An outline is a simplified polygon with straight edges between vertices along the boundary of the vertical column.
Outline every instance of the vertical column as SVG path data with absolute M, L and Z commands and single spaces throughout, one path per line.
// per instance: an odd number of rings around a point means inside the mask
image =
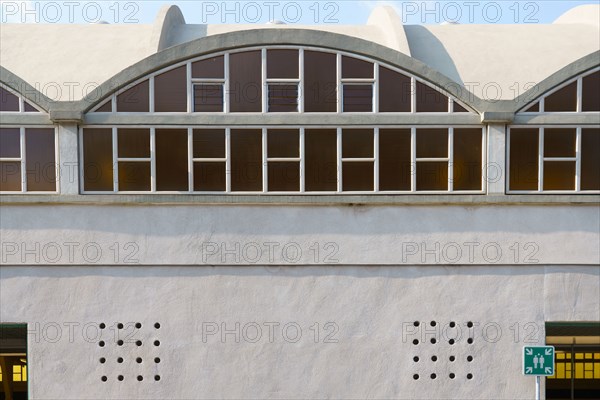
M 490 123 L 487 128 L 487 160 L 484 165 L 484 177 L 487 188 L 486 192 L 490 195 L 504 195 L 506 188 L 506 180 L 508 167 L 506 155 L 507 154 L 506 131 L 506 125 L 497 123 Z
M 78 124 L 62 124 L 58 125 L 57 134 L 57 140 L 58 148 L 57 157 L 58 169 L 57 174 L 59 182 L 59 192 L 63 195 L 75 195 L 79 194 L 79 172 L 78 141 Z

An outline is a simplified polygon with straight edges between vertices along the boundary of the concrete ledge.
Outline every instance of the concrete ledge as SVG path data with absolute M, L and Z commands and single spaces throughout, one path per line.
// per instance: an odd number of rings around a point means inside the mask
M 514 113 L 510 112 L 490 112 L 489 111 L 481 113 L 481 123 L 505 123 L 507 124 L 512 122 L 514 118 Z

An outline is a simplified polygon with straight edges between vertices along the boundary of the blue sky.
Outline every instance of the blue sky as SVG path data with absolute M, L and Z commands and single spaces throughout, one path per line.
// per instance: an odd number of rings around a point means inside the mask
M 598 4 L 600 0 L 584 1 L 469 1 L 376 1 L 360 0 L 340 1 L 318 0 L 292 1 L 280 0 L 238 1 L 217 0 L 213 1 L 64 1 L 42 1 L 0 0 L 0 22 L 19 23 L 88 23 L 102 20 L 112 23 L 152 23 L 161 7 L 166 4 L 176 4 L 181 8 L 188 23 L 198 24 L 205 23 L 215 24 L 224 23 L 264 23 L 274 19 L 291 24 L 365 24 L 372 9 L 379 5 L 390 5 L 396 9 L 405 24 L 436 24 L 448 20 L 455 20 L 462 24 L 471 23 L 483 24 L 490 23 L 504 24 L 521 23 L 550 23 L 567 10 L 581 4 Z

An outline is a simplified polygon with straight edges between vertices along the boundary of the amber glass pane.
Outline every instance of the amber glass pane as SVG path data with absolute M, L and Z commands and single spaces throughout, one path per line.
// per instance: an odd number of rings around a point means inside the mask
M 150 168 L 150 162 L 119 162 L 118 166 L 119 170 L 119 191 L 151 191 Z
M 223 84 L 200 84 L 198 85 L 194 85 L 194 112 L 223 112 L 224 97 L 223 92 Z
M 448 158 L 448 129 L 432 129 L 426 128 L 424 129 L 417 129 L 416 136 L 417 141 L 416 146 L 417 158 Z
M 188 136 L 187 129 L 157 129 L 155 134 L 156 148 L 156 191 L 187 191 L 189 186 L 188 179 Z
M 374 157 L 374 152 L 373 129 L 343 129 L 342 136 L 342 158 L 370 158 Z
M 343 87 L 343 112 L 372 112 L 373 108 L 372 104 L 373 98 L 373 86 L 370 84 L 345 84 Z
M 379 136 L 379 189 L 382 191 L 406 191 L 411 189 L 411 133 L 410 129 L 380 129 Z
M 482 182 L 482 129 L 454 129 L 454 153 L 453 176 L 453 184 L 454 190 L 481 190 Z
M 225 158 L 226 154 L 225 149 L 225 129 L 195 129 L 193 132 L 193 158 Z
M 600 190 L 600 129 L 582 129 L 581 160 L 581 190 Z
M 453 112 L 456 113 L 468 113 L 469 111 L 460 104 L 459 103 L 455 101 L 453 104 Z
M 299 162 L 268 162 L 268 190 L 272 192 L 277 192 L 281 191 L 290 192 L 296 192 L 300 190 L 300 169 Z
M 234 53 L 230 55 L 230 112 L 260 112 L 262 109 L 262 88 L 261 51 L 251 51 L 249 52 Z
M 268 150 L 268 157 L 273 158 L 282 158 L 299 157 L 299 131 L 296 129 L 269 129 L 267 138 L 268 142 L 267 144 Z
M 110 99 L 107 101 L 94 112 L 111 112 L 112 110 L 112 100 Z
M 27 112 L 39 112 L 38 110 L 29 103 L 26 101 L 24 101 L 24 111 Z
M 6 90 L 0 86 L 0 112 L 19 112 L 19 98 Z
M 305 112 L 335 112 L 337 109 L 337 99 L 336 93 L 337 81 L 336 56 L 335 54 L 312 51 L 305 51 L 304 56 L 304 63 L 305 85 L 304 89 L 305 99 Z
M 147 80 L 138 84 L 117 96 L 117 112 L 149 112 L 149 81 Z
M 20 128 L 0 128 L 0 158 L 20 158 Z
M 28 191 L 56 191 L 56 173 L 55 150 L 55 133 L 53 128 L 38 129 L 28 128 L 25 133 L 27 188 Z
M 156 76 L 154 80 L 155 112 L 187 112 L 187 79 L 186 66 L 182 66 Z
M 432 190 L 444 191 L 448 190 L 448 162 L 417 162 L 417 175 L 416 190 L 419 191 L 434 191 Z
M 210 58 L 192 63 L 192 78 L 215 79 L 224 79 L 224 56 L 218 56 L 216 57 Z
M 342 78 L 363 78 L 372 79 L 374 71 L 374 63 L 369 62 L 352 57 L 342 56 Z
M 337 191 L 337 132 L 333 129 L 309 129 L 305 131 L 305 166 L 306 170 L 305 185 L 306 191 Z
M 202 192 L 221 192 L 226 190 L 226 162 L 194 162 L 194 190 Z
M 539 112 L 539 102 L 537 102 L 524 111 L 525 112 Z
M 510 164 L 509 168 L 510 174 L 510 190 L 538 190 L 538 161 L 539 141 L 538 129 L 511 129 L 510 134 Z
M 379 112 L 411 112 L 411 79 L 404 75 L 381 66 L 379 69 Z
M 582 79 L 582 111 L 586 112 L 593 111 L 600 111 L 600 71 L 599 71 L 587 76 Z
M 575 190 L 575 170 L 576 166 L 574 161 L 544 161 L 544 173 L 543 190 Z
M 544 103 L 545 101 L 544 110 L 546 112 L 561 112 L 576 111 L 577 95 L 577 84 L 578 83 L 574 82 L 552 94 L 545 98 Z
M 232 129 L 231 134 L 231 187 L 232 191 L 262 191 L 262 134 L 261 130 L 251 129 L 246 130 L 238 129 Z
M 544 157 L 575 157 L 576 137 L 576 129 L 563 128 L 557 129 L 547 129 L 544 130 Z
M 417 81 L 416 84 L 416 112 L 448 112 L 448 97 L 444 95 L 435 89 Z
M 268 84 L 268 107 L 269 112 L 298 112 L 298 85 L 294 84 L 278 85 L 280 84 Z
M 17 161 L 18 162 L 0 162 L 0 191 L 22 191 L 21 182 L 21 163 Z
M 87 128 L 83 130 L 84 186 L 84 191 L 113 191 L 113 164 L 112 129 L 95 129 Z
M 370 162 L 343 162 L 342 169 L 342 181 L 343 191 L 374 191 L 374 163 Z
M 281 79 L 294 79 L 299 78 L 299 54 L 298 50 L 286 49 L 267 50 L 267 78 L 272 79 L 276 78 Z
M 123 129 L 119 128 L 118 131 L 118 158 L 150 158 L 150 130 L 142 128 Z

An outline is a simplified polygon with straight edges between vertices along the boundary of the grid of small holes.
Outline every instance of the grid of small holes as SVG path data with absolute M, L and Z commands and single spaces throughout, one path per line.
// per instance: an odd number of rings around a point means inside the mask
M 456 355 L 452 354 L 448 358 L 450 365 L 450 370 L 454 369 L 457 362 L 464 359 L 469 364 L 473 362 L 474 358 L 471 354 L 458 359 Z M 471 329 L 475 325 L 470 321 L 465 324 L 469 331 L 469 336 L 466 340 L 467 345 L 471 345 L 474 343 L 474 339 L 471 335 Z M 437 355 L 432 355 L 429 360 L 435 365 L 439 360 Z M 457 377 L 454 372 L 449 372 L 446 378 L 453 380 Z M 456 340 L 452 338 L 448 338 L 448 344 L 453 347 L 456 343 Z M 430 345 L 436 345 L 439 341 L 434 337 L 429 340 Z M 430 380 L 434 380 L 438 378 L 438 374 L 434 372 L 429 375 Z M 418 363 L 422 361 L 419 356 L 413 356 L 413 363 Z M 472 380 L 474 376 L 471 372 L 466 374 L 466 380 Z M 414 339 L 412 343 L 415 346 L 421 345 L 421 341 L 418 339 Z M 456 322 L 452 321 L 447 325 L 451 328 L 455 328 L 457 326 Z M 430 327 L 435 327 L 439 324 L 435 321 L 428 322 Z M 422 378 L 419 374 L 413 374 L 413 379 L 418 380 Z M 420 327 L 422 322 L 416 321 L 413 323 L 414 327 Z
M 155 338 L 152 344 L 153 344 L 153 348 L 157 349 L 161 344 L 159 339 Z M 161 327 L 160 323 L 156 322 L 153 327 L 155 337 L 157 332 Z M 97 345 L 101 348 L 106 348 L 107 344 L 106 340 L 100 340 Z M 106 357 L 103 356 L 99 358 L 100 364 L 106 364 L 110 362 Z M 117 323 L 115 328 L 119 331 L 122 331 L 126 326 L 122 323 Z M 114 360 L 119 366 L 125 361 L 123 357 L 118 357 Z M 134 343 L 136 347 L 141 348 L 144 344 L 142 340 L 136 340 Z M 125 345 L 125 341 L 119 338 L 116 342 L 117 346 L 121 347 Z M 135 358 L 136 364 L 142 364 L 145 360 L 139 356 Z M 138 382 L 142 382 L 145 377 L 140 374 L 134 377 Z M 136 330 L 140 330 L 144 326 L 138 321 L 134 326 Z M 121 374 L 116 376 L 117 381 L 125 381 L 125 376 Z M 106 375 L 104 375 L 100 378 L 102 382 L 108 382 L 110 378 Z M 156 356 L 153 360 L 154 364 L 159 364 L 161 361 L 160 357 Z M 106 323 L 100 323 L 99 327 L 101 331 L 106 329 Z M 152 378 L 157 382 L 161 380 L 161 376 L 157 374 Z

